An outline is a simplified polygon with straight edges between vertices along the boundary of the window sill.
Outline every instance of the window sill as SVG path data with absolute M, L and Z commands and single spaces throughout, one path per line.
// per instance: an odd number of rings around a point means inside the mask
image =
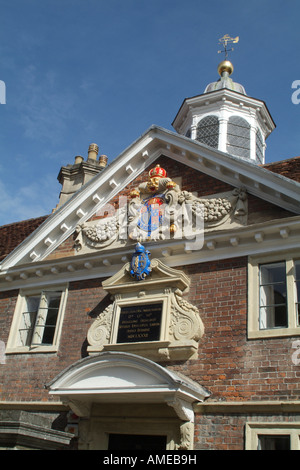
M 300 327 L 296 328 L 278 328 L 261 330 L 251 331 L 248 332 L 248 339 L 272 338 L 281 337 L 300 336 Z
M 7 347 L 5 354 L 25 354 L 46 353 L 55 353 L 59 350 L 57 346 L 36 346 L 34 347 L 17 347 L 15 348 L 11 347 Z

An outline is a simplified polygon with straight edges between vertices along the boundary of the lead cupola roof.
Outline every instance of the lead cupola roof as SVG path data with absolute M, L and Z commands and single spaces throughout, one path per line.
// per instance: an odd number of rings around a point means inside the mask
M 246 95 L 245 89 L 242 85 L 238 83 L 233 81 L 231 77 L 230 77 L 233 72 L 234 68 L 232 64 L 229 60 L 224 60 L 219 64 L 218 68 L 218 72 L 220 76 L 218 80 L 207 85 L 206 89 L 205 89 L 204 93 L 207 93 L 226 88 L 227 89 Z

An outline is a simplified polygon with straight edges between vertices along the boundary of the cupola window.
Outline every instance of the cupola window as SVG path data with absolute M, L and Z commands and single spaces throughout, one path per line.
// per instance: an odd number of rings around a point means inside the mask
M 263 149 L 263 138 L 261 133 L 259 129 L 257 129 L 256 134 L 256 158 L 258 163 L 262 163 L 264 162 Z
M 250 158 L 250 124 L 244 119 L 240 117 L 236 116 L 230 117 L 228 122 L 227 139 L 227 152 L 231 154 L 236 156 Z
M 214 148 L 218 148 L 219 134 L 219 121 L 217 116 L 207 116 L 198 123 L 196 140 L 209 146 Z

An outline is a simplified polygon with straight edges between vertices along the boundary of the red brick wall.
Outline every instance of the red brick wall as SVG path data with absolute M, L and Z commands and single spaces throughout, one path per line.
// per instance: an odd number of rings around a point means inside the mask
M 70 284 L 60 343 L 58 353 L 28 354 L 6 354 L 6 364 L 0 364 L 0 401 L 29 401 L 52 400 L 44 386 L 64 369 L 86 355 L 86 337 L 87 331 L 95 316 L 102 311 L 101 301 L 106 295 L 101 286 L 102 280 L 96 279 L 89 281 L 75 282 Z M 11 293 L 2 293 L 0 299 L 0 338 L 6 345 L 14 311 L 17 292 Z
M 244 436 L 245 416 L 231 416 L 219 414 L 205 414 L 196 416 L 195 423 L 195 431 L 194 446 L 195 450 L 244 450 Z
M 300 371 L 299 366 L 293 364 L 292 355 L 295 351 L 292 346 L 295 337 L 247 340 L 247 257 L 242 258 L 201 264 L 187 267 L 186 272 L 192 279 L 192 286 L 188 297 L 190 302 L 198 305 L 205 328 L 205 334 L 199 344 L 199 359 L 191 361 L 184 366 L 184 372 L 207 388 L 212 394 L 211 398 L 219 400 L 267 400 L 278 399 L 285 400 L 289 399 L 298 400 L 300 395 L 299 385 Z
M 5 341 L 7 340 L 11 324 L 12 317 L 12 313 L 14 312 L 16 302 L 18 294 L 18 290 L 14 290 L 7 292 L 0 292 L 0 340 Z
M 170 368 L 180 371 L 206 387 L 211 393 L 210 399 L 235 401 L 248 400 L 299 399 L 300 390 L 298 386 L 300 374 L 299 366 L 293 364 L 292 359 L 293 350 L 292 343 L 296 338 L 280 338 L 247 340 L 247 259 L 243 258 L 199 264 L 187 267 L 186 272 L 192 279 L 191 288 L 187 300 L 199 307 L 205 328 L 205 334 L 199 343 L 199 359 L 169 364 Z M 43 386 L 68 366 L 86 355 L 86 338 L 87 332 L 95 317 L 102 312 L 110 300 L 101 287 L 101 278 L 90 281 L 79 281 L 70 284 L 68 299 L 58 354 L 15 354 L 6 356 L 6 364 L 0 364 L 0 382 L 2 389 L 0 400 L 49 400 L 48 392 Z M 0 339 L 6 343 L 14 310 L 16 292 L 5 297 L 1 294 L 0 309 Z
M 195 420 L 195 429 L 194 450 L 245 450 L 245 427 L 246 423 L 255 422 L 259 421 L 270 424 L 276 422 L 286 423 L 299 422 L 299 414 L 293 413 L 278 415 L 268 415 L 259 413 L 251 414 L 236 413 L 231 415 L 226 413 L 205 413 L 202 415 L 196 415 Z

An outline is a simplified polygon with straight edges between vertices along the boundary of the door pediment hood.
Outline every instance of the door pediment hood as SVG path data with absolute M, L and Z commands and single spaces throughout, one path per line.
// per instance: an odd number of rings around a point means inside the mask
M 64 403 L 69 405 L 80 417 L 88 415 L 92 403 L 164 403 L 173 406 L 180 418 L 191 421 L 193 413 L 192 409 L 193 403 L 202 402 L 210 395 L 202 386 L 186 377 L 178 374 L 161 366 L 150 360 L 129 353 L 107 352 L 80 360 L 65 370 L 47 385 L 50 394 L 60 398 Z

